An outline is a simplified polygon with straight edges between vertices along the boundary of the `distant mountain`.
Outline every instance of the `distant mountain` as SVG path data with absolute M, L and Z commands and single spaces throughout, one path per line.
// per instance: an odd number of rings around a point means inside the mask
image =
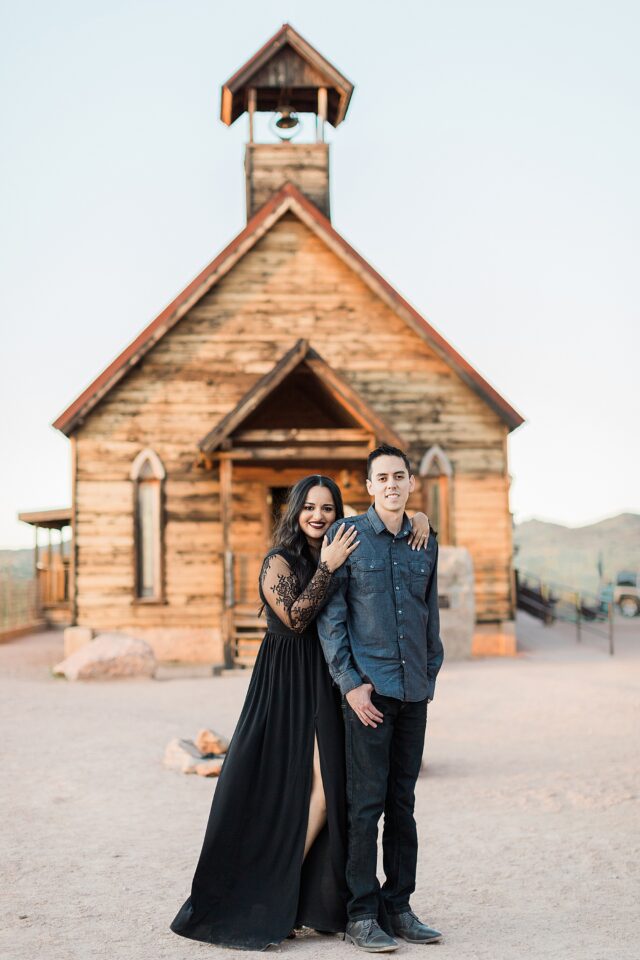
M 22 549 L 10 549 L 0 550 L 0 576 L 4 576 L 13 579 L 32 579 L 34 572 L 34 552 L 32 548 L 26 548 Z M 49 547 L 40 547 L 40 556 L 43 560 Z M 57 553 L 59 549 L 58 543 L 52 546 L 52 552 Z M 68 551 L 68 544 L 64 547 Z
M 545 580 L 585 591 L 597 592 L 600 585 L 597 559 L 602 558 L 603 582 L 613 581 L 619 570 L 640 570 L 640 514 L 625 513 L 596 523 L 576 528 L 535 520 L 516 525 L 514 529 L 514 566 L 520 571 L 536 575 Z
M 640 570 L 640 514 L 626 513 L 587 526 L 572 528 L 535 519 L 516 525 L 514 529 L 514 566 L 519 570 L 539 577 L 544 580 L 584 591 L 597 592 L 599 588 L 598 557 L 602 556 L 604 582 L 614 580 L 619 570 Z M 30 579 L 33 575 L 33 549 L 0 550 L 0 573 L 19 579 Z M 52 549 L 57 552 L 57 544 Z
M 33 549 L 27 548 L 26 549 L 4 550 L 0 550 L 0 575 L 10 576 L 11 579 L 31 579 L 33 576 Z

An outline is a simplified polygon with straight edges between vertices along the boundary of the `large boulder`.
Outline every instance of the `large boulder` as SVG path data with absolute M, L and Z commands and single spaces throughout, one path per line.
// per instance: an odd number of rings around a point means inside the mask
M 438 569 L 438 586 L 441 635 L 447 661 L 471 657 L 475 623 L 474 575 L 472 557 L 465 547 L 441 546 L 439 550 Z
M 90 627 L 72 626 L 64 629 L 64 657 L 68 657 L 83 646 L 91 642 L 93 638 L 93 631 Z
M 226 753 L 228 749 L 229 743 L 225 738 L 209 729 L 201 729 L 198 733 L 195 739 L 195 744 L 203 756 L 214 755 L 222 755 Z
M 145 641 L 120 633 L 103 633 L 84 645 L 54 667 L 54 674 L 64 676 L 70 680 L 109 679 L 151 677 L 155 675 L 157 663 L 153 650 Z

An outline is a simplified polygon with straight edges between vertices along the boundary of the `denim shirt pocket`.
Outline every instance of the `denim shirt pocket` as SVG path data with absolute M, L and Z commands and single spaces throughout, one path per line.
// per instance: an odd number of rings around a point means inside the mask
M 426 556 L 416 559 L 411 559 L 409 563 L 409 586 L 411 594 L 418 597 L 425 599 L 427 582 L 430 570 L 430 564 Z
M 380 558 L 360 556 L 352 560 L 351 575 L 359 594 L 364 597 L 385 593 L 386 585 L 386 564 L 384 559 Z

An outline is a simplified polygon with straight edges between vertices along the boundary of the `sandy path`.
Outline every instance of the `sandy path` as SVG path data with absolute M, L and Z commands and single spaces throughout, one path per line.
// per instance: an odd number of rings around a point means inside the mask
M 428 723 L 427 774 L 418 781 L 417 814 L 422 845 L 415 910 L 446 933 L 446 942 L 429 947 L 404 946 L 397 955 L 428 953 L 442 960 L 507 960 L 559 958 L 575 960 L 638 960 L 640 956 L 640 781 L 640 624 L 622 625 L 615 659 L 604 655 L 604 643 L 593 636 L 577 648 L 571 632 L 549 631 L 527 619 L 520 626 L 529 651 L 517 659 L 447 664 Z M 0 646 L 0 701 L 2 713 L 2 884 L 0 912 L 0 956 L 5 960 L 88 960 L 153 960 L 242 956 L 237 953 L 179 939 L 167 926 L 186 895 L 201 841 L 215 782 L 165 771 L 160 762 L 165 743 L 174 735 L 191 736 L 204 724 L 231 734 L 247 684 L 246 678 L 185 677 L 146 682 L 76 685 L 48 677 L 48 666 L 59 657 L 60 637 L 47 633 Z M 312 934 L 275 950 L 299 959 L 356 957 L 354 947 Z

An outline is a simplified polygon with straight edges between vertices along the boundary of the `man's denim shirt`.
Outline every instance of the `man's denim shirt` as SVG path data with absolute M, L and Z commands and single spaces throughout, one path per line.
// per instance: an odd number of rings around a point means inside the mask
M 440 639 L 437 588 L 437 565 L 438 549 L 436 537 L 431 533 L 426 549 L 413 552 L 406 541 L 412 527 L 405 514 L 401 531 L 394 537 L 371 506 L 366 514 L 348 518 L 344 522 L 357 528 L 360 545 L 334 574 L 333 592 L 317 618 L 319 636 L 331 675 L 343 695 L 364 682 L 370 682 L 378 694 L 405 701 L 416 701 L 433 698 L 436 676 L 443 661 L 443 647 Z M 328 534 L 331 542 L 342 520 L 333 525 Z

